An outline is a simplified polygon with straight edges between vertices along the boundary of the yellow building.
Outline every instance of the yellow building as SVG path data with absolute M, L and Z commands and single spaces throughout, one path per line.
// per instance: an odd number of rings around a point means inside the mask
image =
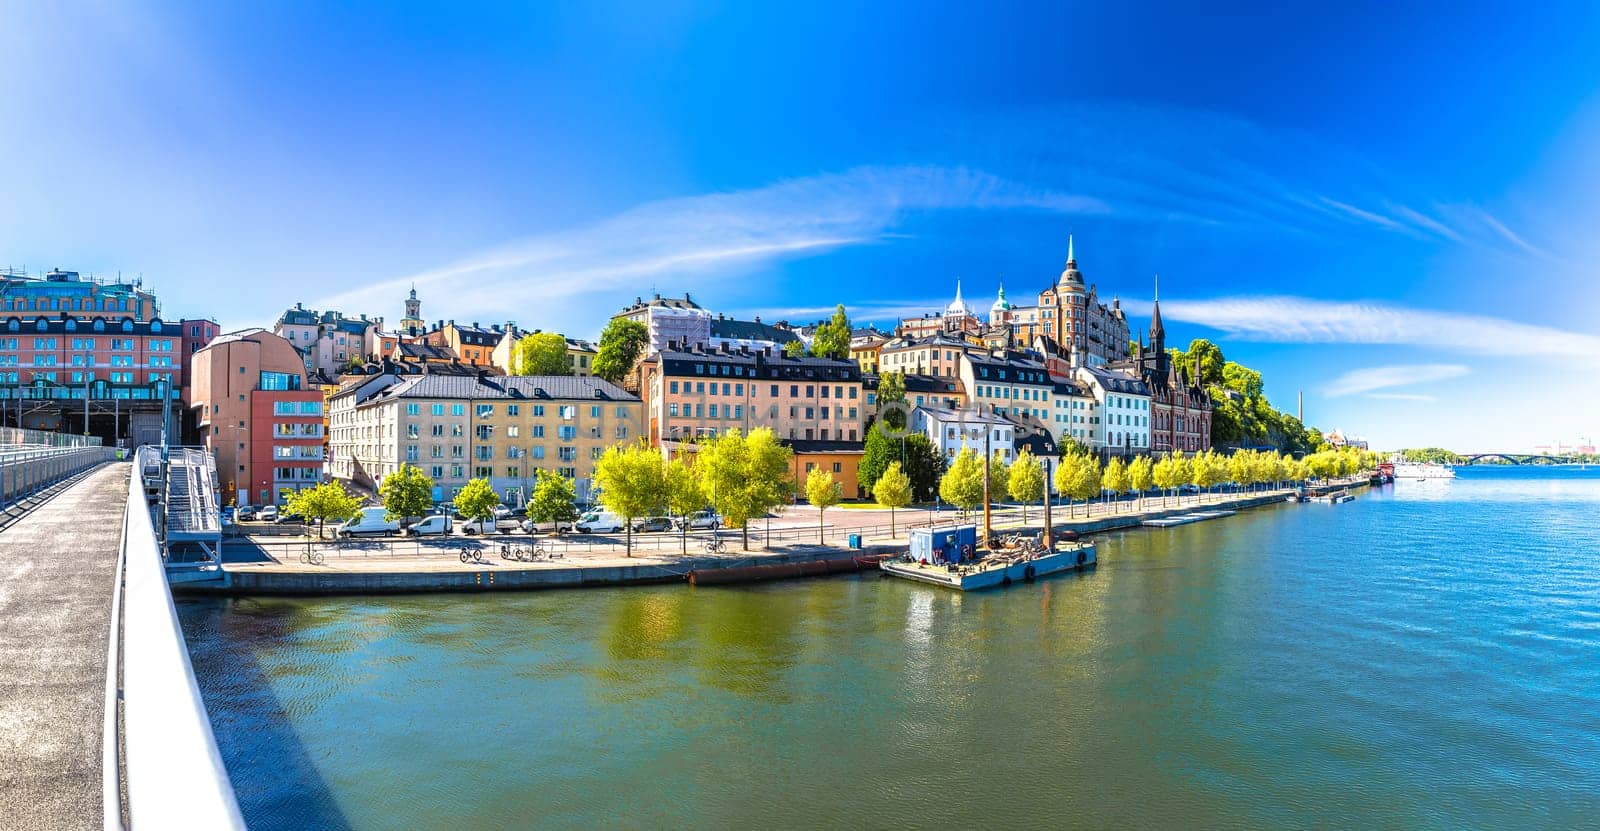
M 435 480 L 434 499 L 448 501 L 471 479 L 486 478 L 507 504 L 522 505 L 530 497 L 539 471 L 553 472 L 573 480 L 580 499 L 587 499 L 594 466 L 607 447 L 636 440 L 644 434 L 643 405 L 638 398 L 601 379 L 563 376 L 478 376 L 429 374 L 414 376 L 380 376 L 366 382 L 348 385 L 331 400 L 333 476 L 374 492 L 384 478 L 409 462 Z

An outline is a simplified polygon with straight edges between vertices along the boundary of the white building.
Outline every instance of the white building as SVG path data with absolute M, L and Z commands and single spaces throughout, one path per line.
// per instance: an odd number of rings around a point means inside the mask
M 981 409 L 969 409 L 955 410 L 937 407 L 922 406 L 911 410 L 910 429 L 924 434 L 947 460 L 955 457 L 963 447 L 971 447 L 978 455 L 983 456 L 986 434 L 990 453 L 998 453 L 1009 462 L 1015 455 L 1014 441 L 1016 426 L 1012 421 Z
M 1101 422 L 1099 402 L 1090 390 L 1083 384 L 1058 380 L 1054 382 L 1051 399 L 1052 407 L 1049 421 L 1055 437 L 1068 437 L 1085 446 L 1089 446 L 1096 428 Z
M 1095 400 L 1098 422 L 1091 421 L 1088 439 L 1074 437 L 1094 450 L 1142 452 L 1150 448 L 1150 391 L 1142 379 L 1123 371 L 1081 365 L 1077 370 L 1077 379 Z

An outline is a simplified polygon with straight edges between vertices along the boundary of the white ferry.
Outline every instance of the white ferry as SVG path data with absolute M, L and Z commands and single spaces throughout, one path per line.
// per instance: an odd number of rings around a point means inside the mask
M 1414 481 L 1452 479 L 1457 476 L 1452 466 L 1433 463 L 1396 462 L 1393 467 L 1395 481 Z

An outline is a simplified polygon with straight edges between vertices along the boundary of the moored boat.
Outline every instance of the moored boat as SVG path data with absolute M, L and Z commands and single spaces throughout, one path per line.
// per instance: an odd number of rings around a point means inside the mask
M 941 529 L 915 529 L 909 552 L 904 558 L 881 561 L 882 571 L 895 576 L 965 591 L 981 590 L 1039 578 L 1058 573 L 1092 567 L 1096 562 L 1096 549 L 1092 543 L 1074 542 L 1045 547 L 1034 545 L 1021 545 L 1016 548 L 979 553 L 975 549 L 975 526 L 958 526 Z

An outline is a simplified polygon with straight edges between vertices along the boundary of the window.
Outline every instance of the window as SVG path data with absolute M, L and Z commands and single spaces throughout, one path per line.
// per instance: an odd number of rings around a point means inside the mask
M 296 374 L 262 371 L 260 375 L 260 389 L 268 391 L 286 391 L 299 390 L 301 378 Z M 152 365 L 156 365 L 155 361 L 152 357 Z M 170 358 L 167 358 L 168 364 L 163 365 L 170 365 Z
M 545 448 L 541 446 L 535 446 L 531 448 L 531 456 L 535 459 L 545 459 Z
M 532 410 L 532 416 L 541 417 L 545 415 L 545 409 L 543 405 L 533 405 Z
M 558 437 L 563 440 L 573 440 L 576 436 L 576 427 L 571 425 L 561 425 L 558 430 Z
M 490 404 L 478 404 L 476 407 L 476 416 L 479 418 L 483 418 L 492 417 L 494 413 L 494 405 Z
M 514 404 L 507 404 L 507 416 L 518 416 L 520 413 L 520 405 Z
M 597 419 L 601 417 L 601 406 L 595 405 L 591 407 L 591 417 Z
M 406 414 L 409 416 L 416 416 L 420 415 L 420 405 L 415 403 L 410 403 L 406 405 Z
M 444 405 L 436 403 L 431 405 L 431 414 L 435 416 L 441 416 L 445 414 Z
M 451 414 L 454 416 L 463 416 L 465 413 L 465 405 L 461 404 L 453 404 L 451 407 Z
M 544 425 L 533 425 L 531 429 L 531 436 L 535 438 L 543 438 L 545 434 L 545 430 Z

